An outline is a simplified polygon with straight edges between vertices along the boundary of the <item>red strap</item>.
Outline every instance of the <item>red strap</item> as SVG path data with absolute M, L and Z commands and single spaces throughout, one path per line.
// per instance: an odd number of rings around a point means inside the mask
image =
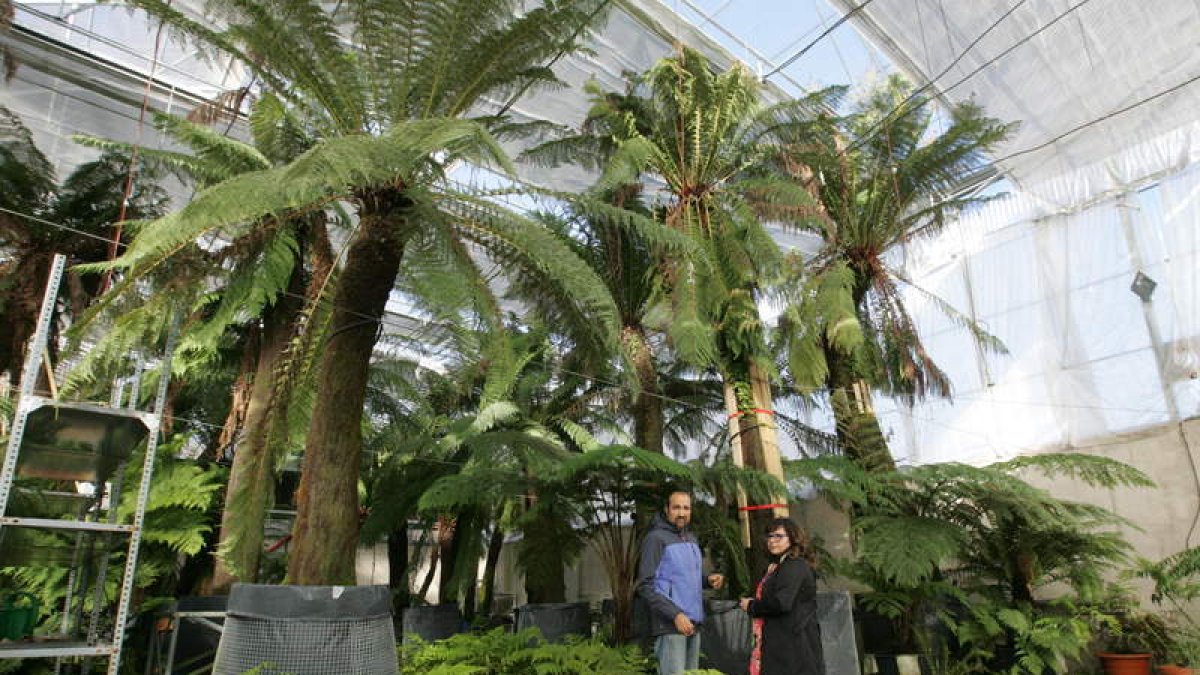
M 292 538 L 292 534 L 289 533 L 282 537 L 277 541 L 266 548 L 265 551 L 267 553 L 273 553 L 284 545 L 288 543 Z
M 764 409 L 758 408 L 754 408 L 749 411 L 757 414 L 774 415 L 775 411 Z M 746 413 L 746 411 L 739 410 L 729 414 L 729 418 L 736 418 Z
M 741 507 L 738 507 L 740 511 L 754 511 L 778 508 L 786 508 L 788 504 L 763 504 L 761 505 L 749 505 Z

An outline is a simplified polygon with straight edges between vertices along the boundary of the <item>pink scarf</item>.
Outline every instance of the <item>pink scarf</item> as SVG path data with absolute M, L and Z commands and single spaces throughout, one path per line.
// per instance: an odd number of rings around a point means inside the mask
M 762 635 L 764 620 L 763 618 L 754 618 L 752 621 L 752 628 L 754 643 L 749 666 L 749 675 L 761 675 L 762 643 Z M 776 569 L 777 565 L 773 563 L 768 568 L 766 573 L 756 586 L 755 596 L 755 600 L 761 600 L 764 585 Z

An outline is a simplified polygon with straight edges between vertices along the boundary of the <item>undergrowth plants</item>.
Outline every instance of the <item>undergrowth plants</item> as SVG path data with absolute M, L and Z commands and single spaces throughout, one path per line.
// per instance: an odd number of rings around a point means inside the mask
M 527 629 L 512 634 L 502 627 L 483 633 L 460 634 L 434 643 L 416 642 L 402 647 L 400 651 L 400 674 L 406 675 L 540 675 L 545 672 L 566 675 L 633 675 L 652 672 L 650 661 L 634 646 L 612 647 L 596 639 L 570 638 L 564 643 L 547 643 L 537 629 Z

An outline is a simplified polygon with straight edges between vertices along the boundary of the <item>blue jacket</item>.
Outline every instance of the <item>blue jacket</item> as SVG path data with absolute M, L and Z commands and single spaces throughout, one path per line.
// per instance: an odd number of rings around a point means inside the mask
M 697 626 L 704 621 L 702 590 L 707 581 L 702 572 L 702 552 L 688 528 L 679 529 L 658 513 L 642 545 L 638 579 L 637 592 L 649 605 L 651 635 L 675 634 L 674 617 L 682 611 Z

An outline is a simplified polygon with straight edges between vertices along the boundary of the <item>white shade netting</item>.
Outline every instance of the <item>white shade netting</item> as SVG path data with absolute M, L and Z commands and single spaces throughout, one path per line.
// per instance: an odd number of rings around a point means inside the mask
M 987 462 L 1034 450 L 1075 446 L 1106 436 L 1191 417 L 1200 413 L 1200 310 L 1197 251 L 1200 238 L 1200 166 L 1194 165 L 1159 182 L 1093 200 L 1074 210 L 1050 207 L 1045 199 L 1025 193 L 1013 193 L 961 218 L 936 240 L 909 246 L 903 267 L 916 286 L 943 299 L 980 322 L 1006 345 L 1009 354 L 986 353 L 915 289 L 907 298 L 930 352 L 954 382 L 954 401 L 924 401 L 911 408 L 882 400 L 878 405 L 894 454 L 910 462 L 957 461 Z M 1145 303 L 1130 287 L 1139 270 L 1157 284 Z

